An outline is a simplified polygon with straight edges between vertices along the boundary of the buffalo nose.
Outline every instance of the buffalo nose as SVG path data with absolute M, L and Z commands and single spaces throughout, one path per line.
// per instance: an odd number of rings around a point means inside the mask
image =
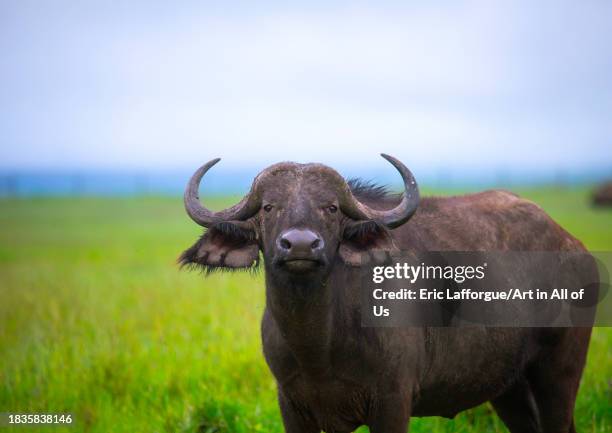
M 291 229 L 281 234 L 279 238 L 278 245 L 284 251 L 293 255 L 301 255 L 299 254 L 309 255 L 323 248 L 324 241 L 313 231 L 305 229 Z

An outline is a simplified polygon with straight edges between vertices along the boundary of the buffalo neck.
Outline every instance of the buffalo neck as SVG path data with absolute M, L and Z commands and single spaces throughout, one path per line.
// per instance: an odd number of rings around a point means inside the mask
M 300 279 L 285 279 L 275 278 L 267 272 L 266 283 L 266 304 L 282 336 L 302 371 L 313 378 L 320 378 L 326 376 L 331 370 L 331 350 L 333 326 L 332 319 L 333 292 L 330 287 L 329 278 L 314 281 L 306 278 Z

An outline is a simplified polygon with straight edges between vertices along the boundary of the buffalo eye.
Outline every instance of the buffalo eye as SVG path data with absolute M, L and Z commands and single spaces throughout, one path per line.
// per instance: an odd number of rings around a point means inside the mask
M 337 206 L 333 205 L 330 205 L 328 208 L 329 212 L 332 213 L 336 213 L 338 209 Z
M 266 204 L 263 208 L 265 212 L 270 212 L 272 210 L 273 206 L 270 204 Z

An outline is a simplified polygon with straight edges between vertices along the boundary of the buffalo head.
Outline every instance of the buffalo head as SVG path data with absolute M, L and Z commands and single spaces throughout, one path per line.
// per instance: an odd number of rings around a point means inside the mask
M 278 163 L 264 170 L 255 179 L 248 194 L 238 204 L 219 212 L 212 212 L 201 204 L 198 197 L 199 184 L 205 173 L 220 160 L 212 160 L 197 170 L 187 185 L 184 198 L 187 214 L 198 224 L 208 229 L 195 245 L 183 253 L 180 260 L 182 264 L 199 266 L 208 271 L 219 268 L 234 269 L 255 267 L 259 261 L 259 251 L 262 251 L 266 267 L 269 272 L 282 273 L 289 278 L 313 277 L 326 274 L 337 259 L 351 265 L 358 264 L 361 253 L 369 249 L 388 249 L 393 246 L 388 231 L 405 223 L 416 211 L 419 201 L 418 187 L 409 169 L 393 157 L 382 154 L 400 173 L 405 184 L 401 201 L 394 208 L 386 210 L 370 207 L 356 198 L 347 183 L 335 170 L 320 164 Z

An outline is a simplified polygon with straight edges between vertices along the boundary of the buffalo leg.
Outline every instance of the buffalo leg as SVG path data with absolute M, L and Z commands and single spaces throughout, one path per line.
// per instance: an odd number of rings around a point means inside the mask
M 285 430 L 286 433 L 318 433 L 321 431 L 313 420 L 310 415 L 299 409 L 279 391 L 278 395 L 278 399 L 281 413 Z
M 541 431 L 539 426 L 538 411 L 534 397 L 529 384 L 525 379 L 518 382 L 511 388 L 503 394 L 491 402 L 498 415 L 511 433 L 537 433 Z
M 566 433 L 575 432 L 573 415 L 576 397 L 582 372 L 585 362 L 591 328 L 567 328 L 563 334 L 559 336 L 558 342 L 545 353 L 529 371 L 529 380 L 538 408 L 543 433 Z
M 368 424 L 371 433 L 406 433 L 408 429 L 410 417 L 410 403 L 403 396 L 395 395 L 377 401 L 376 408 L 371 416 L 371 420 Z

